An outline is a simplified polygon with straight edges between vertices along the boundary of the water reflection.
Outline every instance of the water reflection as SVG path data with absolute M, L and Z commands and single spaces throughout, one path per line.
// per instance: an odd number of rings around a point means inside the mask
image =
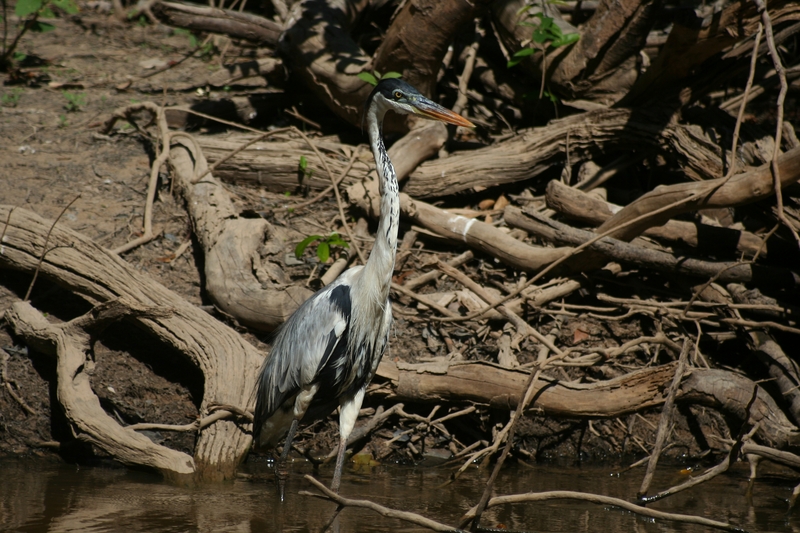
M 191 488 L 179 487 L 162 482 L 156 475 L 119 468 L 90 468 L 39 460 L 5 460 L 0 463 L 0 525 L 4 531 L 27 532 L 254 532 L 316 532 L 328 521 L 334 505 L 296 494 L 307 487 L 301 474 L 313 472 L 306 463 L 294 463 L 287 489 L 287 502 L 279 504 L 267 465 L 260 463 L 243 467 L 267 481 L 242 481 Z M 488 473 L 477 469 L 468 472 L 454 484 L 442 487 L 451 472 L 445 468 L 385 466 L 363 473 L 347 472 L 341 492 L 351 498 L 367 498 L 393 508 L 412 511 L 454 525 L 463 512 L 477 501 Z M 796 480 L 774 475 L 757 483 L 752 507 L 745 499 L 746 471 L 738 467 L 734 472 L 653 507 L 665 510 L 699 515 L 733 523 L 754 531 L 800 532 L 800 517 L 785 517 L 786 501 Z M 511 506 L 487 511 L 483 525 L 539 532 L 702 532 L 707 528 L 642 519 L 625 512 L 577 502 L 554 502 Z M 625 498 L 635 494 L 641 480 L 641 470 L 614 477 L 610 468 L 566 468 L 551 466 L 524 467 L 511 465 L 500 475 L 496 491 L 503 494 L 557 489 L 589 491 Z M 341 532 L 426 531 L 408 524 L 383 518 L 368 511 L 348 509 L 341 514 Z M 678 468 L 663 468 L 654 485 L 662 488 L 679 481 Z M 328 484 L 330 472 L 322 471 L 322 480 Z

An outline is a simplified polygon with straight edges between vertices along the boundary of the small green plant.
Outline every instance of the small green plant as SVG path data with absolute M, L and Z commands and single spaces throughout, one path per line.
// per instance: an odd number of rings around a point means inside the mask
M 299 170 L 302 174 L 304 178 L 310 178 L 313 174 L 313 169 L 308 169 L 308 159 L 304 156 L 300 156 L 299 163 Z
M 365 71 L 358 74 L 358 78 L 374 86 L 376 86 L 380 80 L 385 79 L 401 78 L 403 74 L 396 72 L 388 72 L 382 75 L 379 72 L 375 71 L 371 73 Z
M 2 42 L 2 55 L 0 55 L 0 70 L 7 70 L 12 61 L 18 62 L 26 58 L 25 54 L 16 53 L 16 48 L 21 38 L 27 31 L 40 32 L 47 32 L 55 29 L 54 25 L 44 22 L 38 19 L 50 19 L 55 18 L 54 7 L 70 15 L 78 13 L 79 10 L 75 0 L 18 0 L 14 9 L 14 13 L 20 21 L 17 27 L 17 33 L 9 46 L 7 42 L 8 32 L 4 32 Z M 8 21 L 8 14 L 6 10 L 6 2 L 3 2 L 3 11 L 0 20 L 5 26 Z
M 316 246 L 316 254 L 320 262 L 324 263 L 329 260 L 331 247 L 349 248 L 349 244 L 341 238 L 338 233 L 334 232 L 327 236 L 315 235 L 311 235 L 302 240 L 295 248 L 295 255 L 299 260 L 308 246 L 315 242 L 319 242 Z
M 520 15 L 526 15 L 530 19 L 538 19 L 538 22 L 523 21 L 518 23 L 521 26 L 533 28 L 530 42 L 530 46 L 517 51 L 508 62 L 507 67 L 510 68 L 515 66 L 520 63 L 523 59 L 534 54 L 539 50 L 545 55 L 548 50 L 565 46 L 575 43 L 580 39 L 580 34 L 576 33 L 570 33 L 564 34 L 560 27 L 556 24 L 554 19 L 545 15 L 541 12 L 531 14 L 527 12 L 534 6 L 528 5 L 521 9 L 518 13 Z
M 197 37 L 190 31 L 186 29 L 180 28 L 176 28 L 172 30 L 175 35 L 184 36 L 188 38 L 189 42 L 191 48 L 196 48 L 199 43 Z
M 63 129 L 67 127 L 68 126 L 68 122 L 67 118 L 65 114 L 61 114 L 60 116 L 59 114 L 59 121 L 58 128 Z
M 11 90 L 5 94 L 0 99 L 0 103 L 5 107 L 16 107 L 23 92 L 22 88 L 17 87 Z
M 64 107 L 67 112 L 76 112 L 80 111 L 85 104 L 85 93 L 75 93 L 68 91 L 62 91 L 63 96 L 66 98 L 67 102 Z
M 190 31 L 182 28 L 177 28 L 173 30 L 175 35 L 185 36 L 188 38 L 190 47 L 194 49 L 199 49 L 199 57 L 204 60 L 208 60 L 212 58 L 216 50 L 214 43 L 209 40 L 203 43 L 201 43 L 196 35 Z

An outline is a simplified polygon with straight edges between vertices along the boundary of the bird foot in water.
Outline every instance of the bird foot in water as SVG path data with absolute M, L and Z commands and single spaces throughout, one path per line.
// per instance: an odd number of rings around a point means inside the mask
M 285 499 L 285 487 L 286 481 L 288 477 L 288 467 L 286 459 L 281 458 L 276 461 L 275 466 L 275 476 L 277 481 L 279 493 L 280 500 L 282 503 Z

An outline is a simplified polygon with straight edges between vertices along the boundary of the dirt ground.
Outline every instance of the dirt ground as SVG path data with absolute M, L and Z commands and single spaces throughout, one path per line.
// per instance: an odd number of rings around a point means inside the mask
M 115 109 L 144 100 L 167 105 L 194 104 L 229 96 L 196 83 L 221 68 L 219 54 L 197 54 L 162 74 L 151 76 L 156 68 L 181 60 L 195 49 L 189 37 L 162 26 L 121 24 L 101 14 L 84 13 L 79 17 L 56 20 L 53 33 L 25 35 L 18 50 L 28 55 L 22 67 L 26 83 L 2 85 L 0 115 L 0 202 L 27 208 L 46 218 L 55 220 L 111 249 L 140 235 L 150 164 L 154 156 L 151 138 L 122 125 L 110 136 L 99 134 L 99 127 Z M 95 345 L 93 387 L 107 411 L 124 423 L 149 422 L 184 424 L 197 416 L 203 379 L 186 365 L 176 366 L 163 347 L 118 325 L 105 332 Z M 62 415 L 49 413 L 54 390 L 54 361 L 29 351 L 4 328 L 0 328 L 0 345 L 11 355 L 4 367 L 6 388 L 0 395 L 0 454 L 52 454 L 94 461 L 98 453 L 72 440 Z M 628 420 L 559 422 L 533 416 L 517 430 L 524 443 L 521 455 L 540 460 L 613 460 L 647 453 L 642 443 L 651 442 L 658 413 L 631 416 Z M 170 178 L 163 174 L 152 220 L 160 237 L 123 255 L 125 260 L 198 306 L 208 306 L 201 279 L 202 259 L 192 245 L 176 259 L 175 252 L 192 236 L 188 217 L 179 200 L 170 193 Z M 398 298 L 401 308 L 387 357 L 416 361 L 448 354 L 439 331 L 419 317 L 414 302 Z M 636 320 L 608 323 L 583 317 L 564 319 L 558 334 L 564 343 L 592 342 L 598 345 L 623 342 L 649 332 L 650 325 Z M 57 320 L 68 320 L 88 310 L 91 304 L 43 279 L 38 279 L 31 294 L 31 303 Z M 303 234 L 328 232 L 337 206 L 332 198 L 307 211 L 281 220 Z M 454 424 L 463 442 L 486 439 L 509 414 L 483 411 Z M 229 185 L 242 209 L 263 210 L 283 198 L 279 192 Z M 379 431 L 369 446 L 375 456 L 411 461 L 421 459 L 404 448 L 386 447 L 385 442 L 407 427 L 401 424 Z M 490 324 L 482 333 L 484 342 L 465 341 L 464 355 L 470 359 L 495 360 L 500 326 Z M 0 271 L 0 310 L 24 296 L 30 283 L 29 276 Z M 671 457 L 687 459 L 696 458 L 701 451 L 685 417 L 679 417 Z M 326 454 L 336 441 L 330 420 L 303 431 L 300 437 L 318 439 L 305 445 Z M 434 242 L 414 255 L 410 268 L 420 267 L 436 257 L 446 258 L 462 252 Z M 150 438 L 191 454 L 193 439 L 190 433 L 150 432 Z M 691 414 L 724 432 L 725 425 L 714 412 L 697 408 Z M 484 277 L 504 280 L 504 268 L 488 260 L 479 262 Z M 256 50 L 228 46 L 223 61 L 259 55 Z M 445 446 L 430 433 L 420 448 L 434 458 Z M 275 127 L 294 123 L 289 115 L 275 111 L 270 118 Z M 520 363 L 536 359 L 534 344 L 521 347 Z M 304 283 L 314 274 L 312 265 L 299 270 L 295 282 Z M 301 93 L 291 98 L 289 105 L 312 107 Z M 250 340 L 266 351 L 269 338 L 250 334 Z M 426 417 L 431 406 L 407 406 Z M 201 127 L 199 133 L 219 135 L 226 133 Z M 341 135 L 350 138 L 358 133 L 344 126 Z M 322 116 L 322 123 L 337 123 L 332 116 Z M 459 343 L 458 327 L 448 332 Z M 451 282 L 443 281 L 435 290 L 445 290 Z M 365 408 L 377 407 L 368 398 Z

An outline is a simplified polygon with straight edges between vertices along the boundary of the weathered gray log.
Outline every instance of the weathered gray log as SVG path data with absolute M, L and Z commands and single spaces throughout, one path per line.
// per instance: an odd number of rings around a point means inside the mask
M 424 363 L 414 365 L 383 360 L 376 375 L 392 383 L 387 396 L 396 401 L 441 402 L 465 402 L 481 404 L 504 410 L 514 409 L 529 375 L 526 371 L 508 369 L 486 362 L 456 363 Z M 675 370 L 675 362 L 665 365 L 632 371 L 618 378 L 592 383 L 566 383 L 550 378 L 543 378 L 534 392 L 535 401 L 530 410 L 546 416 L 569 418 L 613 418 L 662 405 Z M 757 398 L 748 415 L 746 408 L 756 384 L 748 378 L 723 370 L 694 369 L 684 377 L 677 400 L 684 403 L 698 402 L 722 411 L 740 420 L 759 424 L 758 436 L 780 448 L 800 442 L 800 430 L 789 421 L 771 397 L 759 387 Z
M 644 231 L 643 234 L 669 243 L 678 243 L 696 248 L 702 248 L 704 252 L 714 255 L 739 253 L 751 257 L 760 250 L 762 258 L 767 256 L 768 248 L 766 244 L 762 247 L 762 239 L 750 232 L 718 227 L 700 223 L 677 220 L 669 220 L 664 225 L 651 227 Z M 564 184 L 558 180 L 550 180 L 546 190 L 546 201 L 548 206 L 569 218 L 595 226 L 599 226 L 621 209 L 621 207 Z
M 738 0 L 712 16 L 708 21 L 696 20 L 688 22 L 676 21 L 671 30 L 666 43 L 645 73 L 638 79 L 622 102 L 627 106 L 653 100 L 654 95 L 664 95 L 675 94 L 685 83 L 685 79 L 695 73 L 704 62 L 725 50 L 755 34 L 761 19 L 756 4 L 745 0 Z M 776 25 L 786 20 L 796 20 L 800 7 L 795 0 L 776 0 L 769 3 L 768 8 L 772 23 Z M 686 103 L 696 96 L 689 90 L 680 95 L 680 103 Z
M 753 352 L 766 368 L 768 373 L 788 404 L 788 411 L 795 423 L 800 423 L 800 367 L 784 350 L 774 337 L 767 332 L 755 329 L 749 328 L 745 331 L 750 339 L 750 345 Z M 783 312 L 778 311 L 766 312 L 775 318 L 785 323 L 789 321 L 787 315 L 796 314 L 798 309 L 780 306 L 776 300 L 763 296 L 758 290 L 748 291 L 742 284 L 728 284 L 726 288 L 730 294 L 730 298 L 737 304 L 746 304 L 768 306 L 778 309 L 783 308 Z
M 450 240 L 455 244 L 465 245 L 499 259 L 508 265 L 521 270 L 536 271 L 561 258 L 568 250 L 564 248 L 548 248 L 533 246 L 522 242 L 490 224 L 474 219 L 452 214 L 442 209 L 421 201 L 416 201 L 404 193 L 400 193 L 400 209 L 403 216 Z M 379 210 L 379 196 L 375 179 L 362 183 L 357 183 L 347 190 L 350 200 L 373 217 L 377 217 Z
M 433 96 L 438 74 L 448 47 L 453 41 L 457 34 L 484 11 L 490 0 L 412 0 L 401 4 L 374 57 L 374 67 L 377 72 L 398 71 L 403 74 L 403 78 L 414 86 L 424 95 L 429 97 Z
M 699 403 L 719 410 L 749 424 L 760 424 L 757 434 L 768 443 L 783 449 L 788 445 L 795 446 L 800 442 L 800 433 L 781 410 L 773 398 L 762 388 L 749 378 L 730 371 L 718 369 L 693 369 L 681 384 L 680 402 Z M 758 394 L 748 412 L 748 405 L 756 389 Z M 732 432 L 736 432 L 738 428 L 734 428 Z
M 641 150 L 645 153 L 658 151 L 675 156 L 688 177 L 699 180 L 713 179 L 723 175 L 722 154 L 718 142 L 713 140 L 698 126 L 671 123 L 669 116 L 655 109 L 607 109 L 588 112 L 553 121 L 546 126 L 523 130 L 511 139 L 472 151 L 455 153 L 446 158 L 429 161 L 412 173 L 403 191 L 416 198 L 427 198 L 449 195 L 475 188 L 495 186 L 534 178 L 553 165 L 562 165 L 566 158 L 566 149 L 570 150 L 570 160 L 573 164 L 591 157 L 592 153 L 608 152 L 618 148 L 626 151 Z
M 224 34 L 239 39 L 243 39 L 258 44 L 274 46 L 278 43 L 282 29 L 278 23 L 262 17 L 248 13 L 175 2 L 157 1 L 149 5 L 153 14 L 166 24 L 191 30 Z
M 683 213 L 702 209 L 743 205 L 766 198 L 774 194 L 772 171 L 769 164 L 734 176 L 727 181 L 723 178 L 695 183 L 683 183 L 667 186 L 661 186 L 637 199 L 617 213 L 598 228 L 596 233 L 602 233 L 644 215 L 651 214 L 643 219 L 613 233 L 614 238 L 627 241 L 640 234 L 647 228 L 662 225 L 667 221 Z M 779 156 L 780 188 L 786 187 L 800 179 L 800 148 L 796 148 Z M 699 194 L 696 198 L 657 214 L 653 213 L 674 203 L 694 197 Z
M 226 181 L 257 186 L 276 192 L 294 191 L 300 188 L 323 189 L 331 184 L 330 180 L 315 153 L 307 143 L 301 140 L 260 141 L 256 143 L 224 162 L 215 169 L 214 175 Z M 224 138 L 199 136 L 195 139 L 209 162 L 213 163 L 229 155 L 232 151 L 253 139 L 253 134 L 236 134 Z M 357 148 L 326 140 L 314 140 L 315 145 L 325 159 L 336 178 L 347 168 L 349 157 L 345 154 Z M 365 178 L 369 170 L 375 166 L 371 153 L 364 149 L 344 179 L 343 185 L 350 185 Z M 308 164 L 306 172 L 300 170 L 300 157 L 305 157 Z
M 336 114 L 351 124 L 358 125 L 365 100 L 372 90 L 372 86 L 357 77 L 361 71 L 370 71 L 372 61 L 349 35 L 349 29 L 368 2 L 364 0 L 304 0 L 295 4 L 288 18 L 285 32 L 280 42 L 279 49 L 288 66 L 323 103 Z
M 225 188 L 210 173 L 195 183 L 195 176 L 201 176 L 208 168 L 203 152 L 198 153 L 190 143 L 173 145 L 170 154 L 170 161 L 193 223 L 195 234 L 202 247 L 205 258 L 205 288 L 214 303 L 243 324 L 261 330 L 272 331 L 282 324 L 313 292 L 304 287 L 292 284 L 284 272 L 284 256 L 293 250 L 293 242 L 303 238 L 280 226 L 274 226 L 265 220 L 239 217 Z
M 155 443 L 145 436 L 131 429 L 124 428 L 112 417 L 105 412 L 91 386 L 87 356 L 92 350 L 90 334 L 82 328 L 81 322 L 86 322 L 85 316 L 63 324 L 52 324 L 28 302 L 15 302 L 5 313 L 5 318 L 17 334 L 30 346 L 41 352 L 55 357 L 57 377 L 56 396 L 78 440 L 93 444 L 124 464 L 155 469 L 169 479 L 185 482 L 195 471 L 195 463 L 191 456 Z
M 183 354 L 204 374 L 204 392 L 199 411 L 205 417 L 211 404 L 234 405 L 249 409 L 257 373 L 263 359 L 262 355 L 236 332 L 139 271 L 119 257 L 85 237 L 60 225 L 55 225 L 50 232 L 46 255 L 41 264 L 39 273 L 95 303 L 121 299 L 133 306 L 169 310 L 165 317 L 135 317 L 128 320 Z M 0 231 L 4 236 L 0 258 L 0 267 L 33 273 L 37 266 L 53 221 L 45 220 L 25 209 L 0 204 Z M 251 436 L 233 421 L 220 420 L 200 431 L 194 453 L 195 477 L 201 480 L 231 479 L 250 446 Z
M 758 281 L 766 285 L 785 288 L 800 287 L 800 275 L 790 270 L 735 262 L 714 262 L 677 256 L 661 251 L 644 248 L 622 241 L 606 237 L 588 246 L 589 251 L 601 254 L 608 259 L 627 263 L 631 263 L 665 273 L 699 277 L 709 279 L 713 278 L 722 283 Z M 595 238 L 598 234 L 565 225 L 529 210 L 525 212 L 513 206 L 507 206 L 504 215 L 506 222 L 510 225 L 524 229 L 554 243 L 578 246 Z

